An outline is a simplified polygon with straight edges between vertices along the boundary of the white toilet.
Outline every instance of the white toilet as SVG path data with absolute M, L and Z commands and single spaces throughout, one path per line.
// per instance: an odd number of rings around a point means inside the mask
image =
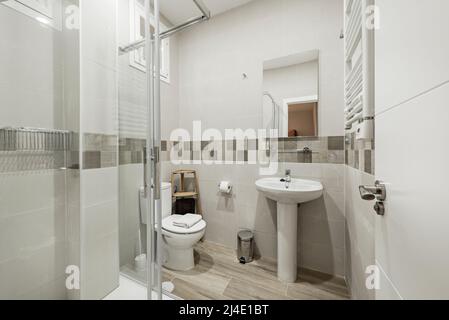
M 174 226 L 172 221 L 177 216 L 172 214 L 172 191 L 170 183 L 162 183 L 161 190 L 162 220 L 163 254 L 163 265 L 171 270 L 184 271 L 194 268 L 194 254 L 193 247 L 201 240 L 204 235 L 206 227 L 206 222 L 203 220 L 188 229 Z M 146 222 L 146 218 L 142 217 L 142 221 Z
M 164 252 L 164 266 L 170 269 L 181 271 L 185 271 L 194 268 L 194 254 L 193 247 L 201 240 L 204 235 L 206 227 L 206 222 L 203 220 L 193 226 L 189 229 L 173 226 L 173 219 L 177 216 L 172 214 L 172 192 L 170 183 L 163 183 L 162 186 L 161 196 L 162 204 L 162 229 Z

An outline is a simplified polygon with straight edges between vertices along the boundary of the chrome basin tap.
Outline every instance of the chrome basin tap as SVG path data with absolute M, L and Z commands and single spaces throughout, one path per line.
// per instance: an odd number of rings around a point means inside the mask
M 291 170 L 289 169 L 288 168 L 285 172 L 285 185 L 286 189 L 288 189 L 292 180 L 291 179 Z

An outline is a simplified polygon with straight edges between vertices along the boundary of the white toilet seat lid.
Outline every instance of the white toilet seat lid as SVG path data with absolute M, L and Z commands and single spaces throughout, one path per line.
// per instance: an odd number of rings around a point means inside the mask
M 206 221 L 202 220 L 190 228 L 188 229 L 180 227 L 174 226 L 173 223 L 174 219 L 180 215 L 172 215 L 163 219 L 162 224 L 162 228 L 167 231 L 170 232 L 178 234 L 192 234 L 197 233 L 203 231 L 206 227 Z

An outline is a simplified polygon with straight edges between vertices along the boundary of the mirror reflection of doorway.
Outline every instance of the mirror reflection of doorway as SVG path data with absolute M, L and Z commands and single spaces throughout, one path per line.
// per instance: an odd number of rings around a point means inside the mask
M 286 56 L 264 61 L 263 70 L 263 128 L 278 129 L 280 137 L 285 138 L 289 137 L 293 138 L 298 137 L 316 137 L 320 135 L 318 121 L 319 86 L 319 50 L 310 50 Z
M 318 102 L 310 102 L 308 103 L 298 103 L 288 104 L 288 137 L 313 137 L 318 136 L 318 118 L 317 114 Z

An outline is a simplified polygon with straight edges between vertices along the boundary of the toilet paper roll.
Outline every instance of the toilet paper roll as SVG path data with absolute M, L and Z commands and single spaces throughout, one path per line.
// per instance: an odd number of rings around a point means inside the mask
M 226 194 L 230 194 L 232 191 L 232 186 L 230 182 L 226 181 L 222 181 L 221 183 L 220 181 L 219 188 L 220 192 Z

